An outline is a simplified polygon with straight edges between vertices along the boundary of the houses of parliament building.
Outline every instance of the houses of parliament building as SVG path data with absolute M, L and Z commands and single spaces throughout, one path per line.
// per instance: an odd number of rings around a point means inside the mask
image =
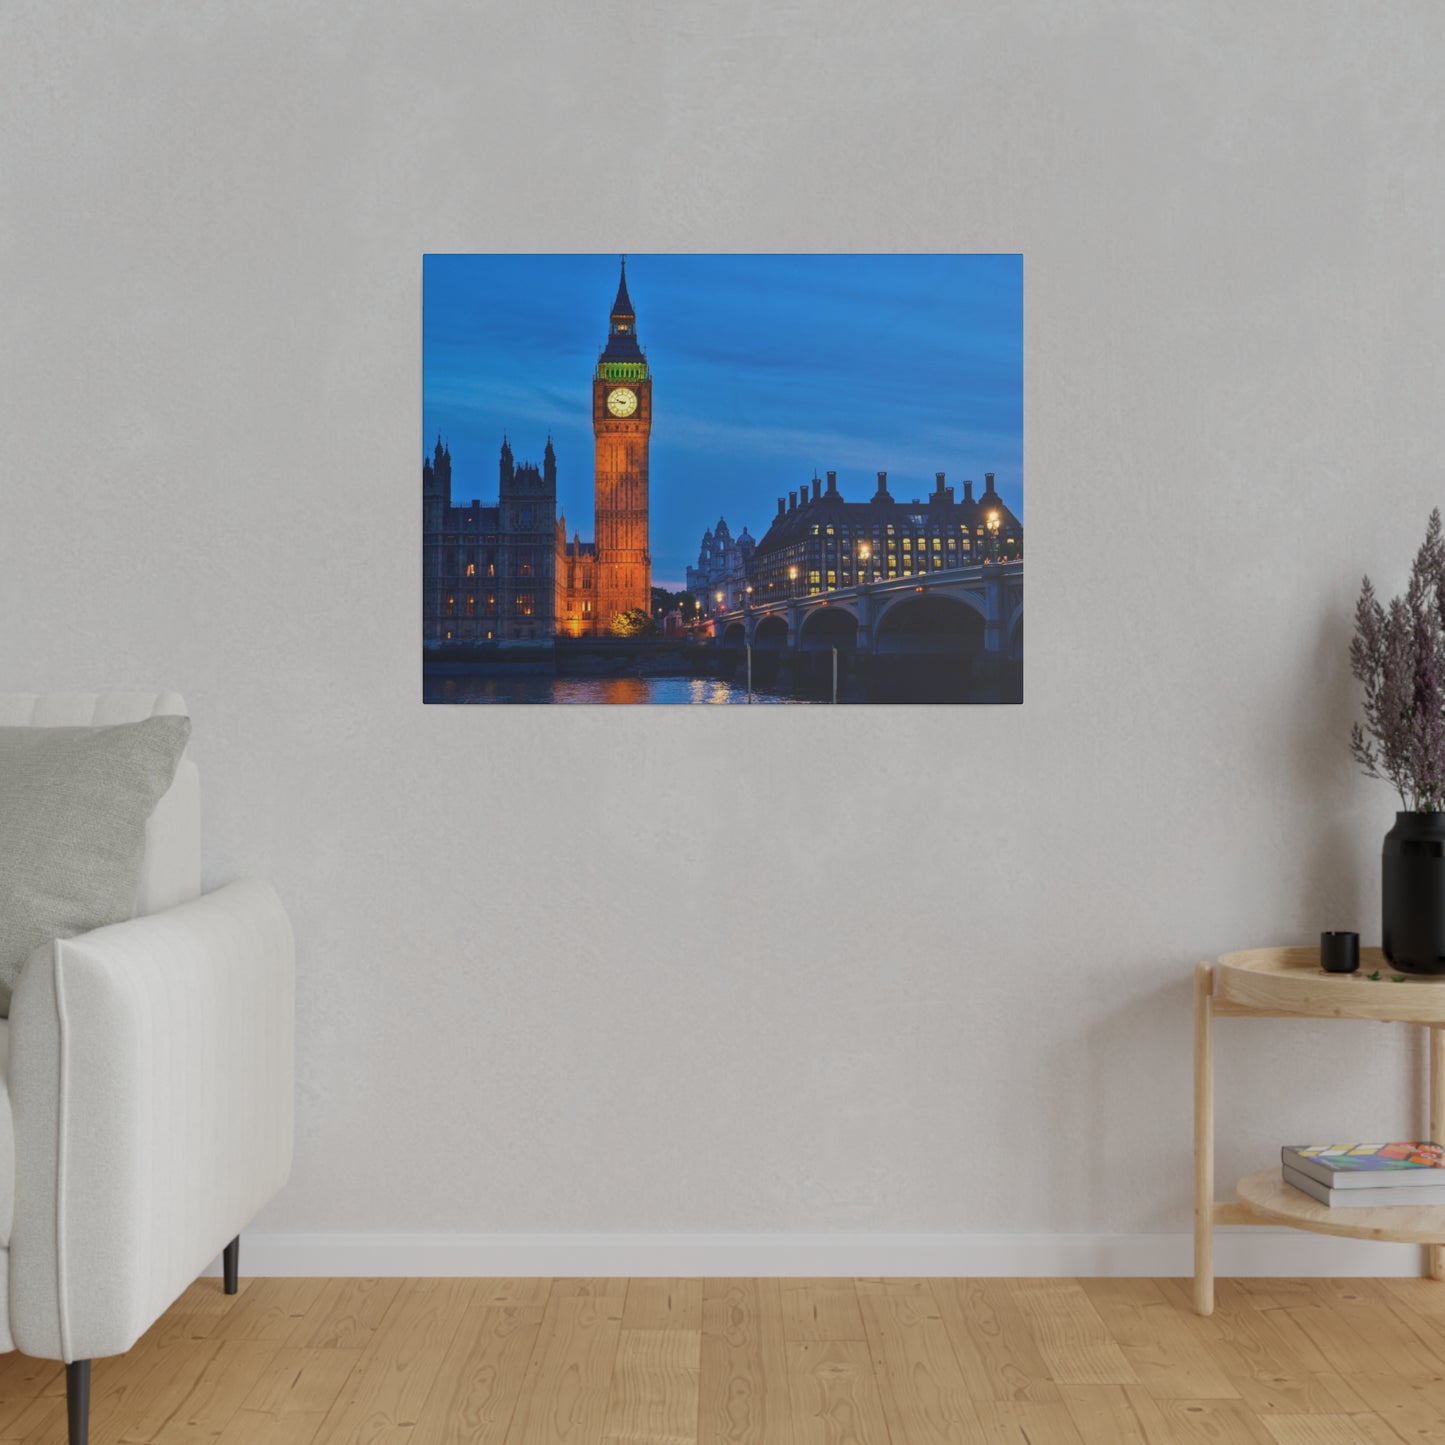
M 595 541 L 567 536 L 566 518 L 557 510 L 557 462 L 549 435 L 540 467 L 528 461 L 517 463 L 507 437 L 502 441 L 496 504 L 453 502 L 450 449 L 440 437 L 423 466 L 423 635 L 425 641 L 488 641 L 519 644 L 550 642 L 556 635 L 591 636 L 607 633 L 621 613 L 651 610 L 651 561 L 649 549 L 649 443 L 652 420 L 652 375 L 636 336 L 636 314 L 628 294 L 624 261 L 607 340 L 592 376 L 592 398 L 595 468 Z

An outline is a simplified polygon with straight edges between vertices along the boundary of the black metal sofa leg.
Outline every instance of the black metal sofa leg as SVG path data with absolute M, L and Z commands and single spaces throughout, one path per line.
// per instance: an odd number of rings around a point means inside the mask
M 87 1359 L 68 1363 L 66 1367 L 66 1384 L 69 1445 L 88 1445 L 88 1430 L 91 1383 L 91 1361 Z M 235 1295 L 238 1291 L 239 1251 L 239 1235 L 224 1247 L 223 1255 L 224 1291 L 227 1295 Z
M 66 1364 L 66 1380 L 69 1445 L 88 1445 L 88 1431 L 91 1377 L 91 1361 L 87 1359 Z

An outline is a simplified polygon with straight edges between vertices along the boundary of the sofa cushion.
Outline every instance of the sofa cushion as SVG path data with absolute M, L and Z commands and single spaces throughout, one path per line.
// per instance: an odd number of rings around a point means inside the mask
M 201 895 L 200 794 L 198 769 L 188 755 L 178 764 L 175 779 L 147 822 L 145 855 L 134 909 L 138 916 L 159 912 Z M 65 727 L 112 726 L 164 715 L 187 715 L 188 709 L 181 695 L 172 691 L 34 693 L 0 692 L 0 726 Z
M 111 727 L 0 727 L 0 1014 L 8 1015 L 11 994 L 26 958 L 38 945 L 133 917 L 144 854 L 147 820 L 171 784 L 191 731 L 188 717 L 169 715 Z

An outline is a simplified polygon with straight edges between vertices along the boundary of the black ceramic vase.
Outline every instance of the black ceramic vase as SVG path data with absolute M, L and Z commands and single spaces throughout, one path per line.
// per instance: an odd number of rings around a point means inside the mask
M 1397 812 L 1395 825 L 1385 836 L 1383 848 L 1383 952 L 1393 967 L 1401 973 L 1433 975 L 1445 973 L 1445 812 Z

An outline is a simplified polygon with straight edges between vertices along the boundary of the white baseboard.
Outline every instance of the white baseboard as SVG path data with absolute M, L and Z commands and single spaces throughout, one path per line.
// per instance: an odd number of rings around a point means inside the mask
M 242 1236 L 241 1273 L 259 1277 L 332 1276 L 494 1277 L 663 1276 L 944 1277 L 1027 1276 L 1185 1276 L 1192 1273 L 1192 1237 L 1187 1234 L 892 1234 L 880 1232 L 798 1234 L 533 1234 L 256 1232 Z M 1289 1230 L 1225 1228 L 1216 1232 L 1216 1273 L 1221 1276 L 1380 1276 L 1420 1274 L 1423 1254 L 1419 1247 L 1334 1238 Z

